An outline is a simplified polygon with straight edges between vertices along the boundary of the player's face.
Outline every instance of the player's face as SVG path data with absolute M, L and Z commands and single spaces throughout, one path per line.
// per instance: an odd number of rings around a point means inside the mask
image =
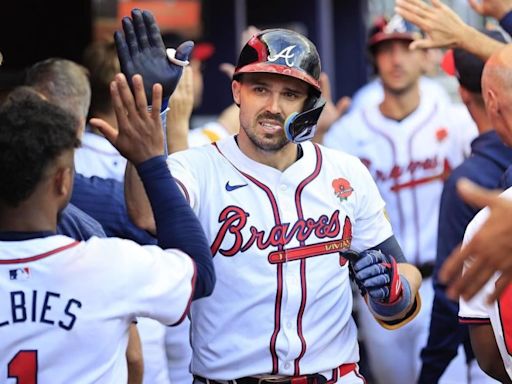
M 264 73 L 244 74 L 241 82 L 233 80 L 232 87 L 235 102 L 240 105 L 240 124 L 241 128 L 239 139 L 249 141 L 251 146 L 264 151 L 278 151 L 289 143 L 284 131 L 284 121 L 292 112 L 301 112 L 308 95 L 308 85 L 302 81 L 288 76 Z
M 375 62 L 384 88 L 389 92 L 397 94 L 402 94 L 414 87 L 422 72 L 422 62 L 424 58 L 424 52 L 416 50 L 408 50 L 409 41 L 391 40 L 383 42 L 376 48 L 375 57 Z

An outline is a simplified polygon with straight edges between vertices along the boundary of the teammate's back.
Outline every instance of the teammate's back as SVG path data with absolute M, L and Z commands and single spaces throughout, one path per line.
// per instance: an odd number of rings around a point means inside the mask
M 128 240 L 92 238 L 85 242 L 78 242 L 68 237 L 55 234 L 59 215 L 68 203 L 72 191 L 74 171 L 74 149 L 79 143 L 77 136 L 77 120 L 68 112 L 46 101 L 30 87 L 14 91 L 0 108 L 0 306 L 0 383 L 118 383 L 127 381 L 126 350 L 130 325 L 137 316 L 153 318 L 167 325 L 177 324 L 184 318 L 191 300 L 209 295 L 213 289 L 215 278 L 208 243 L 194 214 L 174 182 L 163 157 L 163 132 L 159 114 L 162 92 L 161 85 L 153 87 L 152 112 L 134 106 L 147 104 L 141 76 L 132 79 L 137 88 L 132 95 L 126 77 L 119 75 L 112 87 L 112 98 L 118 106 L 119 134 L 112 135 L 113 129 L 106 121 L 95 119 L 96 123 L 116 146 L 135 166 L 148 191 L 151 203 L 160 208 L 161 215 L 155 215 L 159 246 L 142 247 Z
M 0 378 L 17 378 L 19 383 L 24 383 L 23 379 L 35 378 L 42 383 L 98 382 L 103 383 L 126 382 L 127 374 L 125 352 L 128 339 L 128 325 L 138 316 L 148 316 L 168 325 L 177 324 L 183 319 L 192 295 L 194 267 L 189 256 L 178 250 L 164 251 L 156 246 L 141 247 L 129 240 L 92 238 L 86 242 L 77 242 L 69 237 L 58 235 L 17 241 L 5 235 L 0 239 L 0 305 L 3 309 L 0 318 L 0 338 L 2 345 L 0 360 Z

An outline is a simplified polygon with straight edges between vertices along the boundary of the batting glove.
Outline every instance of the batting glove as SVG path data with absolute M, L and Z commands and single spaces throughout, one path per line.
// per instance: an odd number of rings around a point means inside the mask
M 368 293 L 370 300 L 370 306 L 373 311 L 382 316 L 389 317 L 393 316 L 401 312 L 411 304 L 411 292 L 409 284 L 406 279 L 401 279 L 398 270 L 396 261 L 392 256 L 386 255 L 379 250 L 367 250 L 358 254 L 352 250 L 343 255 L 350 260 L 354 278 L 363 294 Z
M 188 60 L 194 45 L 193 41 L 187 41 L 181 44 L 170 57 L 167 52 L 161 36 L 159 28 L 151 12 L 132 9 L 131 18 L 123 17 L 122 24 L 124 35 L 119 31 L 115 32 L 114 37 L 122 72 L 123 72 L 132 88 L 132 75 L 139 74 L 143 77 L 146 96 L 150 106 L 152 101 L 152 88 L 155 83 L 159 83 L 163 86 L 164 104 L 163 109 L 167 108 L 168 99 L 174 91 L 181 76 L 184 65 L 188 65 Z

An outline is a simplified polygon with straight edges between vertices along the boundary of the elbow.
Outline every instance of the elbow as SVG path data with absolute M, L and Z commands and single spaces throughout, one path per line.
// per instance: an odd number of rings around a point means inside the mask
M 215 287 L 216 281 L 216 276 L 215 271 L 213 267 L 213 262 L 211 268 L 208 269 L 205 277 L 204 292 L 204 293 L 203 297 L 207 297 L 211 295 L 212 294 Z
M 210 296 L 213 292 L 216 282 L 216 275 L 213 267 L 213 263 L 209 263 L 211 264 L 207 266 L 197 266 L 197 278 L 195 282 L 195 290 L 193 300 L 194 300 Z

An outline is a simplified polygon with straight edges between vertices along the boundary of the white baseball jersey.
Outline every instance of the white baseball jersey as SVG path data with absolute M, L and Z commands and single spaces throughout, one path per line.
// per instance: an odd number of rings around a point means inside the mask
M 352 316 L 352 295 L 347 265 L 338 252 L 349 247 L 361 252 L 392 236 L 392 229 L 384 213 L 384 203 L 368 171 L 357 158 L 307 142 L 302 144 L 303 156 L 283 172 L 250 159 L 241 152 L 232 136 L 213 144 L 176 153 L 169 157 L 169 166 L 202 224 L 210 243 L 217 277 L 216 288 L 211 296 L 194 302 L 191 309 L 193 358 L 191 372 L 207 378 L 225 380 L 260 374 L 296 375 L 321 372 L 330 380 L 337 379 L 335 368 L 342 364 L 358 361 L 357 331 Z
M 466 115 L 455 114 L 451 108 L 444 108 L 434 99 L 424 97 L 415 111 L 401 121 L 394 120 L 387 118 L 380 112 L 378 104 L 371 105 L 353 112 L 342 118 L 333 125 L 324 137 L 324 144 L 329 147 L 339 149 L 359 157 L 368 167 L 386 203 L 387 209 L 394 231 L 408 261 L 417 265 L 435 260 L 436 252 L 439 203 L 444 181 L 451 170 L 462 162 L 466 153 L 469 153 L 469 144 L 475 133 L 474 122 Z
M 224 126 L 216 121 L 206 123 L 204 126 L 190 130 L 188 136 L 188 141 L 189 147 L 194 147 L 212 143 L 217 141 L 230 135 Z
M 92 238 L 86 242 L 77 242 L 69 237 L 59 235 L 22 241 L 0 241 L 0 382 L 9 384 L 42 383 L 122 383 L 127 381 L 126 351 L 129 325 L 138 316 L 150 317 L 168 325 L 176 324 L 184 317 L 191 299 L 195 266 L 189 256 L 178 250 L 162 250 L 155 246 L 141 247 L 128 240 Z
M 104 178 L 111 178 L 122 182 L 124 179 L 124 175 L 127 161 L 107 139 L 97 134 L 86 131 L 81 140 L 81 146 L 75 150 L 75 168 L 76 172 L 87 177 L 96 176 Z
M 491 304 L 486 304 L 487 297 L 494 291 L 496 282 L 501 274 L 496 273 L 486 284 L 471 300 L 467 301 L 461 297 L 459 301 L 459 315 L 461 322 L 467 324 L 490 321 L 493 329 L 497 345 L 504 363 L 505 368 L 510 378 L 512 377 L 512 286 L 507 287 L 499 299 Z M 483 208 L 468 225 L 465 234 L 463 244 L 467 244 L 473 237 L 487 219 L 489 215 L 488 208 Z M 512 199 L 512 187 L 502 193 L 502 197 Z M 465 269 L 469 266 L 471 261 L 465 263 Z
M 381 103 L 384 98 L 384 92 L 382 83 L 379 77 L 377 77 L 357 90 L 353 96 L 350 107 L 351 110 L 362 108 L 366 106 Z M 425 76 L 421 76 L 419 80 L 420 97 L 432 98 L 442 104 L 446 105 L 450 104 L 450 96 L 446 90 L 437 81 Z

